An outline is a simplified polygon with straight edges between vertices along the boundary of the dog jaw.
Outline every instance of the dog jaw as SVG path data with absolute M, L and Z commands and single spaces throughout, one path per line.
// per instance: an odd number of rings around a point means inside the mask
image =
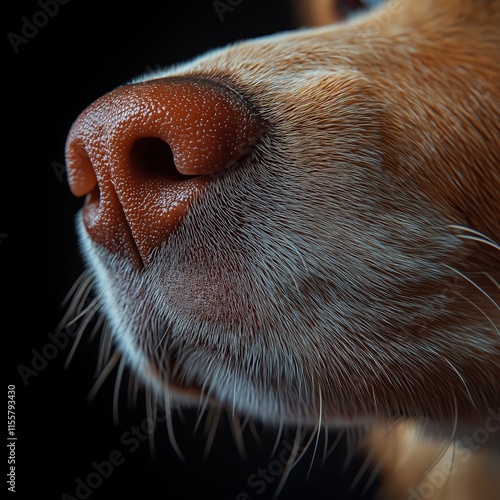
M 150 265 L 139 271 L 93 242 L 83 229 L 81 235 L 116 341 L 135 367 L 160 390 L 194 388 L 204 396 L 262 420 L 292 423 L 361 423 L 376 418 L 424 418 L 454 426 L 456 419 L 477 419 L 499 401 L 500 353 L 498 298 L 499 259 L 493 243 L 500 240 L 498 196 L 500 156 L 498 66 L 497 62 L 499 9 L 491 2 L 394 2 L 370 15 L 339 25 L 276 35 L 215 51 L 185 65 L 158 74 L 153 77 L 201 75 L 234 88 L 252 103 L 268 127 L 251 154 L 233 168 L 216 176 L 202 197 L 194 202 L 179 227 L 157 249 Z

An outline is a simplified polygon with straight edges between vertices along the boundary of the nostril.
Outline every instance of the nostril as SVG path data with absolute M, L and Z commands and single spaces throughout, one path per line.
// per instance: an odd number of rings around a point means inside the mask
M 75 145 L 67 151 L 66 159 L 69 185 L 72 192 L 75 196 L 83 196 L 91 192 L 96 188 L 98 183 L 95 171 L 89 156 L 83 147 L 79 145 Z
M 133 169 L 135 175 L 141 178 L 154 177 L 160 177 L 168 181 L 182 181 L 195 177 L 191 175 L 185 175 L 178 171 L 176 167 L 172 150 L 168 144 L 160 138 L 152 137 L 145 137 L 135 141 L 130 151 L 131 168 Z
M 213 181 L 218 181 L 216 174 L 235 164 L 253 148 L 264 129 L 264 125 L 256 109 L 236 90 L 204 77 L 188 76 L 159 79 L 124 86 L 114 90 L 100 98 L 83 111 L 71 128 L 66 145 L 66 159 L 68 178 L 72 192 L 77 196 L 87 195 L 82 213 L 86 231 L 93 241 L 110 252 L 124 255 L 140 267 L 154 257 L 153 250 L 162 246 L 187 214 L 189 209 Z
M 95 222 L 98 218 L 98 213 L 100 209 L 101 195 L 100 190 L 97 184 L 87 195 L 85 201 L 85 208 L 83 214 L 84 218 L 87 228 L 91 227 Z

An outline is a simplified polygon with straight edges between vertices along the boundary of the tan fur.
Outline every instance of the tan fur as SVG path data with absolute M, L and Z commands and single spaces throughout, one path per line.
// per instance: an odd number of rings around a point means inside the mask
M 207 79 L 232 88 L 254 106 L 266 129 L 251 152 L 234 167 L 211 179 L 178 227 L 146 256 L 144 268 L 138 270 L 126 255 L 106 247 L 108 234 L 101 231 L 102 241 L 93 241 L 82 221 L 80 233 L 105 314 L 111 324 L 114 338 L 127 360 L 158 393 L 181 394 L 189 401 L 200 399 L 267 422 L 313 426 L 375 426 L 366 446 L 387 479 L 382 489 L 387 498 L 411 498 L 432 477 L 449 468 L 446 484 L 432 489 L 433 499 L 497 498 L 499 489 L 497 448 L 500 434 L 493 430 L 500 399 L 499 283 L 500 279 L 500 123 L 500 2 L 492 0 L 392 0 L 367 15 L 356 16 L 346 22 L 243 42 L 170 69 L 138 78 L 136 83 L 175 76 Z M 126 215 L 128 199 L 119 192 L 126 184 L 113 156 L 93 146 L 87 152 L 99 174 L 101 195 L 117 191 Z M 488 438 L 463 461 L 461 438 L 478 432 L 489 425 Z M 74 143 L 79 141 L 88 122 L 73 129 L 68 158 L 74 158 Z M 106 138 L 116 132 L 103 124 L 98 140 L 106 152 Z M 139 216 L 135 221 L 145 242 L 151 235 Z M 306 20 L 319 23 L 315 11 Z
M 499 435 L 492 435 L 490 443 L 474 451 L 458 448 L 454 441 L 424 437 L 418 431 L 418 426 L 408 423 L 391 426 L 375 426 L 365 442 L 366 449 L 373 461 L 381 469 L 383 478 L 381 496 L 386 499 L 419 498 L 431 498 L 437 500 L 458 500 L 495 499 L 500 498 L 500 480 L 498 476 L 500 469 L 500 456 L 491 449 L 497 447 L 500 440 Z M 308 0 L 299 3 L 298 16 L 307 26 L 320 26 L 340 22 L 335 0 Z M 482 65 L 490 74 L 486 73 L 486 79 L 492 82 L 498 72 L 495 68 L 495 62 L 487 59 Z M 459 1 L 455 6 L 457 14 L 463 7 Z M 498 132 L 498 116 L 492 126 Z M 498 169 L 491 172 L 498 179 Z M 498 213 L 490 218 L 500 220 Z M 498 182 L 494 181 L 492 186 L 498 187 Z M 391 18 L 390 10 L 386 17 Z M 493 231 L 496 236 L 499 231 Z M 478 208 L 482 209 L 479 203 Z
M 373 464 L 381 474 L 381 488 L 377 497 L 381 499 L 411 499 L 455 500 L 498 499 L 500 494 L 500 482 L 498 478 L 500 467 L 500 457 L 494 451 L 495 443 L 488 443 L 482 446 L 474 444 L 474 450 L 469 449 L 464 445 L 458 444 L 440 436 L 423 436 L 418 427 L 409 423 L 392 426 L 376 426 L 365 440 L 365 449 Z M 498 443 L 498 436 L 491 436 L 492 440 Z

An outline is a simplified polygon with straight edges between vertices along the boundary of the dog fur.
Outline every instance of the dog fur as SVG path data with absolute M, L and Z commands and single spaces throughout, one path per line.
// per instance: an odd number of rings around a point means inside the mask
M 357 426 L 370 429 L 364 445 L 386 479 L 381 494 L 388 498 L 500 498 L 498 447 L 500 386 L 499 283 L 500 199 L 500 29 L 500 2 L 492 0 L 389 0 L 379 7 L 336 24 L 307 28 L 244 42 L 213 51 L 183 65 L 140 77 L 130 84 L 173 77 L 200 77 L 237 90 L 256 110 L 266 127 L 251 152 L 230 168 L 214 176 L 173 233 L 164 238 L 139 271 L 130 260 L 91 239 L 80 217 L 79 230 L 83 251 L 92 270 L 103 313 L 111 325 L 113 339 L 126 361 L 159 393 L 196 405 L 201 400 L 268 423 L 315 428 Z

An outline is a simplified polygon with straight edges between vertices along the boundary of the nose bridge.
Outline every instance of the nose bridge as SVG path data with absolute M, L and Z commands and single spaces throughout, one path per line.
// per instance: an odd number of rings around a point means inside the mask
M 197 197 L 209 180 L 208 176 L 232 165 L 255 144 L 262 128 L 259 116 L 248 102 L 232 89 L 206 79 L 190 77 L 160 79 L 121 87 L 100 98 L 82 113 L 72 127 L 67 141 L 66 154 L 68 178 L 72 192 L 77 196 L 88 195 L 84 210 L 84 221 L 91 237 L 112 252 L 118 251 L 113 241 L 123 241 L 123 233 L 128 232 L 143 259 L 168 236 L 184 216 L 188 207 Z

